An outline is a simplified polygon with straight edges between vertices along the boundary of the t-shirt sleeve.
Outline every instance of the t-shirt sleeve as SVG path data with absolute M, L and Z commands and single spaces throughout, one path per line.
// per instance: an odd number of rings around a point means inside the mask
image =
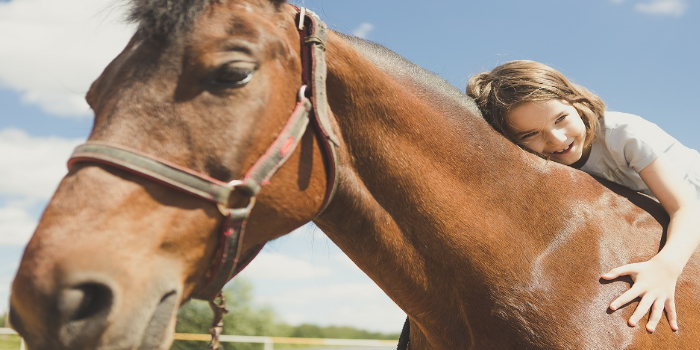
M 627 119 L 626 121 L 609 130 L 608 140 L 609 146 L 613 152 L 623 155 L 628 165 L 638 173 L 661 155 L 668 151 L 677 141 L 671 136 L 655 124 L 636 116 L 628 115 L 622 119 Z

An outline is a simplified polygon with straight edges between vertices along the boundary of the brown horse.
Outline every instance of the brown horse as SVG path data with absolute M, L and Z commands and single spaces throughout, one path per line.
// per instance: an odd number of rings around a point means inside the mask
M 297 24 L 298 11 L 280 0 L 133 1 L 132 16 L 140 26 L 128 45 L 93 84 L 86 97 L 96 116 L 89 143 L 76 151 L 69 171 L 47 208 L 25 252 L 12 289 L 11 320 L 31 350 L 169 349 L 178 305 L 193 297 L 208 299 L 266 243 L 312 220 L 409 315 L 411 328 L 410 349 L 691 349 L 700 342 L 699 304 L 695 298 L 700 291 L 699 259 L 690 260 L 678 284 L 677 299 L 681 329 L 676 333 L 661 325 L 653 335 L 625 324 L 637 302 L 611 313 L 606 305 L 630 286 L 628 279 L 604 284 L 598 276 L 614 267 L 651 258 L 662 243 L 664 216 L 648 199 L 616 187 L 612 191 L 584 173 L 527 154 L 494 132 L 481 118 L 473 103 L 449 84 L 379 46 L 339 34 L 309 32 L 318 26 L 313 15 Z M 637 207 L 652 204 L 654 216 Z M 328 78 L 321 58 L 325 48 Z M 313 101 L 310 126 L 305 127 Z

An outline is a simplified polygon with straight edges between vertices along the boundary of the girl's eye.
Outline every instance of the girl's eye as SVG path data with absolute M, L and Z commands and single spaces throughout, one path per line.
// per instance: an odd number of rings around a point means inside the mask
M 557 123 L 562 121 L 566 119 L 565 118 L 569 115 L 564 114 L 566 115 L 563 115 L 556 119 L 556 121 Z
M 227 87 L 240 87 L 251 81 L 254 73 L 255 69 L 251 64 L 248 68 L 248 65 L 244 66 L 224 65 L 217 70 L 213 78 L 215 84 Z
M 521 140 L 525 140 L 534 136 L 535 134 L 536 136 L 536 132 L 531 132 L 526 134 L 525 134 L 521 136 Z

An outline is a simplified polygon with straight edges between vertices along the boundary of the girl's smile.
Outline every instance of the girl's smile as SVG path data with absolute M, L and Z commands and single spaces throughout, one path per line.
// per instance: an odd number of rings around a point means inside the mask
M 557 151 L 553 152 L 553 154 L 562 155 L 567 154 L 573 147 L 573 141 L 567 148 L 561 151 Z
M 512 109 L 507 116 L 508 125 L 517 143 L 533 151 L 549 157 L 553 160 L 562 164 L 571 165 L 588 156 L 589 149 L 585 148 L 585 142 L 587 130 L 577 110 L 569 102 L 562 100 L 546 100 L 548 101 L 527 102 Z

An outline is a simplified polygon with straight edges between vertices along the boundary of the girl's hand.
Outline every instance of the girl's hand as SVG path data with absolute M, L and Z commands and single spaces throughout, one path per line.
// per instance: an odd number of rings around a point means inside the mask
M 628 322 L 630 326 L 635 327 L 640 319 L 651 309 L 651 313 L 646 326 L 647 331 L 654 332 L 657 325 L 660 320 L 665 309 L 670 326 L 673 331 L 678 331 L 677 316 L 675 306 L 675 288 L 680 272 L 673 263 L 667 262 L 657 256 L 646 262 L 629 264 L 614 269 L 603 275 L 602 279 L 611 280 L 627 274 L 634 280 L 633 286 L 610 304 L 610 309 L 614 311 L 640 296 L 642 298 Z

